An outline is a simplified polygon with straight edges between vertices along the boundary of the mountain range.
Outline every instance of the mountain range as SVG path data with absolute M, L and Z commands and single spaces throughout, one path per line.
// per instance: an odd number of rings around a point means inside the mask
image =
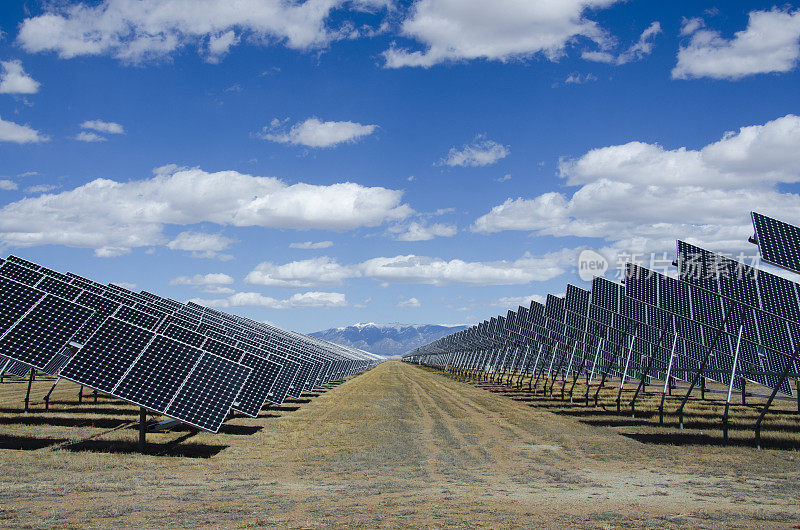
M 429 324 L 420 325 L 360 323 L 349 326 L 335 328 L 309 333 L 310 336 L 323 339 L 331 342 L 361 349 L 379 355 L 388 356 L 399 355 L 456 331 L 462 330 L 466 326 L 452 326 Z

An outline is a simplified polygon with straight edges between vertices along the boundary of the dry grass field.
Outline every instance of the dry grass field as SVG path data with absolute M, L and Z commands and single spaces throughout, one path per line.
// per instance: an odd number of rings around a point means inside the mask
M 731 447 L 718 444 L 716 410 L 703 411 L 712 405 L 693 402 L 687 429 L 653 425 L 651 397 L 636 418 L 607 411 L 611 398 L 606 396 L 599 407 L 567 406 L 558 400 L 506 390 L 494 385 L 464 382 L 420 367 L 389 361 L 371 371 L 279 408 L 266 408 L 258 419 L 233 417 L 217 435 L 185 431 L 149 435 L 151 455 L 135 453 L 137 408 L 103 398 L 77 403 L 77 386 L 60 383 L 47 413 L 40 400 L 53 381 L 35 381 L 31 413 L 20 412 L 27 382 L 7 380 L 0 388 L 0 527 L 236 527 L 413 526 L 512 527 L 521 526 L 608 527 L 734 527 L 738 526 L 789 527 L 800 525 L 800 454 L 793 447 L 797 429 L 795 415 L 775 416 L 786 425 L 772 425 L 766 450 L 753 449 L 747 419 L 733 425 Z M 749 408 L 736 407 L 733 418 L 742 418 Z M 794 403 L 779 405 L 788 415 Z

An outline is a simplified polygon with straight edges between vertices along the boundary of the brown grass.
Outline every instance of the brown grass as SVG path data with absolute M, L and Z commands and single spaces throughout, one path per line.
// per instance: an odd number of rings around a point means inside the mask
M 334 526 L 455 526 L 478 527 L 556 526 L 604 527 L 623 526 L 788 526 L 799 524 L 800 471 L 796 451 L 702 444 L 642 443 L 629 434 L 656 429 L 661 435 L 678 432 L 674 426 L 606 425 L 596 421 L 618 417 L 595 407 L 569 406 L 548 398 L 518 395 L 493 386 L 492 391 L 414 366 L 390 362 L 281 411 L 264 410 L 258 419 L 234 417 L 221 435 L 181 432 L 148 435 L 157 454 L 141 455 L 134 453 L 136 408 L 104 398 L 77 405 L 77 386 L 60 383 L 48 413 L 39 401 L 52 382 L 41 380 L 34 383 L 35 413 L 20 413 L 26 383 L 8 381 L 0 386 L 0 447 L 19 447 L 0 450 L 0 526 L 23 527 L 212 526 L 241 527 L 276 526 L 299 527 Z M 693 403 L 697 414 L 707 405 Z

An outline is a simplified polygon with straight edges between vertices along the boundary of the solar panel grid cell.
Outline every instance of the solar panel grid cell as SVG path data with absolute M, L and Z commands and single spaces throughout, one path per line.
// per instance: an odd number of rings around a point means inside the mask
M 44 277 L 43 273 L 36 271 L 24 266 L 6 260 L 0 267 L 0 275 L 14 280 L 29 286 L 34 286 Z
M 68 342 L 89 317 L 93 314 L 93 310 L 48 294 L 25 314 L 14 327 L 4 333 L 0 339 L 0 353 L 30 365 L 38 369 L 43 369 L 49 362 Z

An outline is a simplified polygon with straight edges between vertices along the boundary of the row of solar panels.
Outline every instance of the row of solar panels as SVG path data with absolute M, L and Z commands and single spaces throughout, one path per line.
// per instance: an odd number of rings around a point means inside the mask
M 586 375 L 591 381 L 601 373 L 620 378 L 622 386 L 628 380 L 673 379 L 691 381 L 700 371 L 706 379 L 740 389 L 743 379 L 792 395 L 787 375 L 798 377 L 797 353 L 800 349 L 800 284 L 678 240 L 677 278 L 628 263 L 623 285 L 596 276 L 589 291 L 569 284 L 564 297 L 548 295 L 545 305 L 532 300 L 530 307 L 522 307 L 411 351 L 403 357 L 405 361 L 497 373 L 540 374 L 569 376 Z M 777 243 L 763 227 L 770 226 L 773 234 L 777 221 L 758 214 L 752 214 L 760 248 L 793 245 L 795 256 L 800 248 L 800 241 Z M 791 269 L 785 262 L 770 261 Z M 794 255 L 784 249 L 780 256 Z
M 146 292 L 136 293 L 115 285 L 103 285 L 71 273 L 63 274 L 15 256 L 0 261 L 0 371 L 23 377 L 32 369 L 64 378 L 214 433 L 232 409 L 255 418 L 265 403 L 281 404 L 287 396 L 297 398 L 305 391 L 367 369 L 381 361 L 378 356 L 189 303 L 185 304 Z

